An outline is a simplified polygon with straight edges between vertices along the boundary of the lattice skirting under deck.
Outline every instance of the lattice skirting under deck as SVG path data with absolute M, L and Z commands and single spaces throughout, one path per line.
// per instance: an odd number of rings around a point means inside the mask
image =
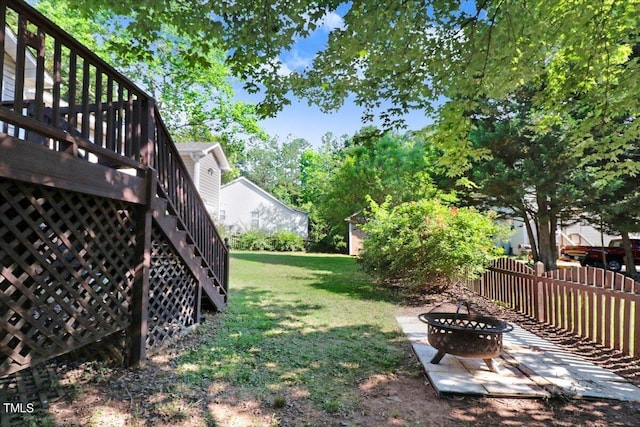
M 131 207 L 123 202 L 2 179 L 0 185 L 0 374 L 5 375 L 36 363 L 81 347 L 128 327 L 131 319 L 131 296 L 133 280 L 131 261 L 134 255 L 135 237 Z
M 66 353 L 82 355 L 85 347 L 89 353 L 100 354 L 105 358 L 117 361 L 127 343 L 120 338 L 118 348 L 108 345 L 100 349 L 95 343 L 105 338 L 126 334 L 131 323 L 131 309 L 136 238 L 135 227 L 135 207 L 123 202 L 0 178 L 0 378 Z M 152 234 L 152 262 L 150 278 L 147 343 L 148 351 L 161 346 L 197 322 L 199 285 L 183 261 L 155 225 Z
M 148 325 L 147 346 L 149 350 L 162 346 L 166 341 L 175 337 L 185 329 L 196 323 L 198 288 L 197 282 L 187 267 L 170 245 L 163 242 L 163 236 L 155 226 L 153 232 L 152 263 L 150 277 L 149 316 Z

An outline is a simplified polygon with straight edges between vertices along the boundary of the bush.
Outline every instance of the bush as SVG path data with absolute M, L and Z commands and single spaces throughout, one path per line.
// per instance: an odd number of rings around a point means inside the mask
M 248 250 L 258 251 L 259 250 L 272 250 L 271 242 L 268 235 L 265 231 L 257 230 L 249 230 L 240 235 L 236 237 L 234 247 L 235 249 Z
M 303 238 L 291 231 L 285 230 L 279 230 L 271 236 L 271 242 L 272 250 L 277 251 L 303 251 L 305 242 Z
M 261 230 L 249 230 L 231 239 L 233 249 L 257 251 L 263 250 L 270 251 L 303 251 L 305 243 L 303 238 L 293 232 L 286 230 L 279 230 L 272 235 L 265 231 Z
M 505 234 L 506 229 L 496 224 L 491 215 L 484 215 L 472 209 L 449 207 L 435 200 L 404 203 L 392 208 L 386 204 L 379 206 L 373 203 L 371 209 L 372 217 L 363 228 L 368 234 L 358 261 L 365 271 L 379 279 L 400 279 L 412 286 L 427 291 L 441 290 L 458 281 L 477 276 L 489 262 L 502 254 L 502 248 L 495 246 L 494 242 Z

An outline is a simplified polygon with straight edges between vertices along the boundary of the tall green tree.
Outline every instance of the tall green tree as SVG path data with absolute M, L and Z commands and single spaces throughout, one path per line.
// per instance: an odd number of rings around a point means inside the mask
M 438 192 L 433 182 L 433 178 L 436 174 L 436 160 L 440 153 L 433 145 L 414 134 L 385 133 L 381 138 L 361 140 L 356 134 L 351 141 L 362 141 L 348 145 L 341 154 L 339 161 L 329 177 L 317 203 L 320 215 L 332 228 L 336 227 L 344 232 L 347 227 L 344 219 L 369 207 L 369 199 L 381 204 L 390 198 L 393 205 L 408 201 L 413 201 L 432 196 Z
M 248 147 L 244 161 L 240 165 L 240 170 L 249 179 L 266 191 L 274 195 L 284 202 L 295 207 L 302 207 L 303 203 L 301 187 L 302 183 L 301 166 L 304 153 L 312 147 L 305 139 L 299 138 L 282 141 L 275 137 L 264 141 L 256 140 Z
M 301 161 L 301 185 L 302 207 L 309 213 L 310 225 L 310 237 L 313 243 L 312 249 L 320 251 L 330 252 L 341 251 L 346 248 L 344 236 L 344 226 L 342 222 L 337 226 L 328 222 L 327 218 L 323 214 L 327 209 L 322 204 L 323 196 L 331 186 L 331 182 L 334 174 L 345 155 L 346 149 L 352 142 L 348 136 L 344 135 L 338 139 L 330 132 L 323 135 L 320 146 L 315 149 L 308 149 L 303 153 Z
M 144 40 L 136 40 L 136 34 L 128 19 L 114 15 L 111 9 L 107 8 L 97 11 L 87 4 L 80 8 L 74 8 L 72 2 L 65 0 L 37 0 L 34 5 L 45 15 L 139 85 L 155 99 L 169 130 L 177 141 L 221 142 L 230 158 L 234 158 L 244 150 L 243 140 L 248 136 L 264 137 L 264 133 L 257 123 L 258 119 L 254 105 L 234 99 L 233 83 L 234 77 L 227 63 L 225 51 L 211 42 L 194 57 L 193 46 L 199 43 L 197 35 L 189 33 L 170 22 L 163 23 L 153 35 L 149 34 Z M 145 44 L 145 51 L 134 48 L 141 43 Z M 82 14 L 87 8 L 91 9 L 90 13 Z
M 194 0 L 156 2 L 148 0 L 95 1 L 69 0 L 77 8 L 92 14 L 102 10 L 124 17 L 130 35 L 135 42 L 119 46 L 134 55 L 148 55 L 166 25 L 173 25 L 182 35 L 189 34 L 194 42 L 186 47 L 194 61 L 209 62 L 206 50 L 223 45 L 234 72 L 246 79 L 249 90 L 264 90 L 265 98 L 260 112 L 273 112 L 286 103 L 291 95 L 305 96 L 327 109 L 336 109 L 350 95 L 370 113 L 380 108 L 380 114 L 390 124 L 409 109 L 421 109 L 428 113 L 438 109 L 443 97 L 453 100 L 440 113 L 444 130 L 443 143 L 456 147 L 445 160 L 452 174 L 470 165 L 460 160 L 467 156 L 469 123 L 464 114 L 479 97 L 501 99 L 544 74 L 547 83 L 532 101 L 560 114 L 572 106 L 577 94 L 591 106 L 571 136 L 579 143 L 578 150 L 589 150 L 592 156 L 610 159 L 602 171 L 610 175 L 627 174 L 636 175 L 640 170 L 638 162 L 616 162 L 616 154 L 630 141 L 638 140 L 640 129 L 635 119 L 607 134 L 606 148 L 592 136 L 613 117 L 636 117 L 640 109 L 638 59 L 632 52 L 639 43 L 640 0 L 617 1 L 559 0 L 528 2 L 517 0 L 490 0 L 463 2 L 444 0 L 393 0 L 383 3 L 372 0 L 363 0 L 346 3 L 334 0 L 266 1 L 203 2 Z M 317 33 L 328 15 L 340 20 L 314 58 L 310 66 L 283 72 L 282 55 L 295 50 L 299 41 Z
M 636 274 L 636 266 L 631 245 L 630 234 L 640 232 L 640 190 L 636 178 L 629 176 L 622 176 L 612 179 L 599 179 L 600 169 L 590 167 L 585 169 L 584 173 L 587 178 L 584 182 L 585 187 L 584 196 L 578 203 L 584 219 L 603 232 L 621 236 L 625 250 L 625 258 L 624 263 L 629 274 Z M 630 151 L 628 155 L 633 156 L 635 154 Z M 635 155 L 639 155 L 637 149 Z
M 471 180 L 477 183 L 478 198 L 481 203 L 494 208 L 505 208 L 509 216 L 522 219 L 526 227 L 535 260 L 543 262 L 547 270 L 555 269 L 558 256 L 556 236 L 560 220 L 566 221 L 575 216 L 576 201 L 580 196 L 580 179 L 583 175 L 570 140 L 565 135 L 566 128 L 559 126 L 547 126 L 542 115 L 532 107 L 531 97 L 536 94 L 535 90 L 519 92 L 504 100 L 487 100 L 470 117 L 475 127 L 470 135 L 474 149 L 486 151 L 484 157 L 475 161 L 471 171 Z
M 323 193 L 329 186 L 329 182 L 337 166 L 342 160 L 346 153 L 351 140 L 345 135 L 340 138 L 336 138 L 331 132 L 327 132 L 322 138 L 320 146 L 314 149 L 310 148 L 303 152 L 300 165 L 301 171 L 301 185 L 302 199 L 303 203 L 317 203 Z

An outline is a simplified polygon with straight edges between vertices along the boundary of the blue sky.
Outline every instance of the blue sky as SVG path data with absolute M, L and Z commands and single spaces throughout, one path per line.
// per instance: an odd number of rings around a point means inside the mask
M 292 104 L 286 107 L 273 118 L 262 120 L 260 124 L 270 136 L 277 136 L 281 141 L 291 138 L 303 138 L 316 147 L 320 144 L 322 136 L 329 132 L 338 137 L 345 135 L 351 136 L 365 125 L 380 125 L 381 122 L 363 123 L 361 119 L 364 108 L 355 105 L 352 99 L 347 99 L 340 109 L 331 113 L 324 113 L 315 105 L 309 106 L 307 100 L 292 99 Z M 299 40 L 291 51 L 283 53 L 279 59 L 281 63 L 281 72 L 285 74 L 295 70 L 300 70 L 310 65 L 315 53 L 323 47 L 327 40 L 329 34 L 332 30 L 342 26 L 342 17 L 349 6 L 344 4 L 335 11 L 327 14 L 318 29 L 308 38 Z M 432 122 L 420 111 L 415 111 L 405 117 L 408 130 L 416 130 L 424 127 Z M 251 95 L 241 90 L 237 90 L 236 98 L 243 101 L 256 102 L 260 100 L 259 95 Z
M 317 106 L 308 106 L 306 101 L 297 100 L 282 110 L 276 117 L 264 120 L 259 123 L 270 136 L 278 136 L 279 140 L 283 141 L 289 138 L 303 138 L 315 146 L 319 146 L 322 136 L 329 131 L 337 138 L 345 134 L 351 136 L 365 125 L 361 120 L 363 109 L 357 106 L 351 101 L 346 102 L 342 108 L 333 113 L 323 113 Z M 407 130 L 419 130 L 432 122 L 421 112 L 417 111 L 406 116 Z M 250 101 L 249 98 L 238 98 Z

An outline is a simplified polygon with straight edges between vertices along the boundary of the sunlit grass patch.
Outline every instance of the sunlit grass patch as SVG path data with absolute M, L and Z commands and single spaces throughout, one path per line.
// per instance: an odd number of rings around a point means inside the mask
M 401 364 L 404 348 L 394 316 L 394 300 L 390 293 L 373 285 L 368 278 L 359 272 L 352 258 L 334 255 L 250 253 L 234 253 L 231 265 L 231 292 L 228 311 L 202 327 L 215 328 L 215 333 L 175 361 L 182 380 L 189 383 L 209 387 L 212 382 L 228 383 L 275 409 L 285 406 L 289 392 L 303 395 L 327 413 L 333 414 L 350 409 L 356 404 L 355 392 L 361 382 L 374 375 L 390 373 Z

